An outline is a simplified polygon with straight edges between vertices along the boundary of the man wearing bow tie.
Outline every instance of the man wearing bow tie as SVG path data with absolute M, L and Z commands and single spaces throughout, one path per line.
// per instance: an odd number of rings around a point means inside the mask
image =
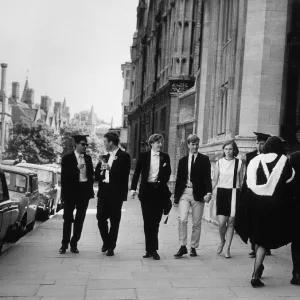
M 102 253 L 106 252 L 106 256 L 113 256 L 117 241 L 118 234 L 123 202 L 127 200 L 128 188 L 128 182 L 131 163 L 129 154 L 119 148 L 119 137 L 117 133 L 113 132 L 109 132 L 104 135 L 104 143 L 106 150 L 109 154 L 105 157 L 103 157 L 101 162 L 96 166 L 95 175 L 95 180 L 99 182 L 97 210 L 97 214 L 98 226 L 102 240 L 103 240 Z M 110 221 L 110 229 L 108 226 L 108 218 Z
M 64 203 L 64 212 L 63 217 L 64 221 L 63 226 L 63 234 L 62 245 L 59 251 L 60 254 L 64 254 L 68 248 L 69 244 L 71 252 L 75 253 L 79 253 L 77 246 L 77 244 L 80 238 L 88 206 L 89 200 L 94 197 L 93 183 L 94 181 L 93 177 L 94 173 L 91 157 L 86 154 L 87 142 L 86 137 L 89 135 L 78 135 L 73 136 L 75 143 L 75 151 L 65 155 L 62 160 L 61 167 L 61 193 Z M 76 214 L 74 220 L 73 213 L 76 208 Z M 71 239 L 72 224 L 73 223 L 73 235 Z
M 146 254 L 142 257 L 147 258 L 152 257 L 156 260 L 161 259 L 157 252 L 158 248 L 158 238 L 159 226 L 163 213 L 165 202 L 169 201 L 171 193 L 170 192 L 167 184 L 171 174 L 170 159 L 168 154 L 161 152 L 163 143 L 163 136 L 160 134 L 152 134 L 150 137 L 148 142 L 152 150 L 140 154 L 132 180 L 131 189 L 132 198 L 135 195 L 139 178 L 141 173 L 141 181 L 139 189 L 139 197 L 141 204 L 142 212 L 144 223 L 144 228 L 146 247 Z
M 208 157 L 198 152 L 200 138 L 196 135 L 193 134 L 188 136 L 187 141 L 189 152 L 190 153 L 179 160 L 175 187 L 174 200 L 174 204 L 179 206 L 179 215 L 178 219 L 179 223 L 178 227 L 180 248 L 174 256 L 179 258 L 188 253 L 187 248 L 187 232 L 188 214 L 191 207 L 192 211 L 192 217 L 193 223 L 191 239 L 191 245 L 190 256 L 193 257 L 197 256 L 196 248 L 198 247 L 201 233 L 201 224 L 204 207 L 205 202 L 209 202 L 211 199 L 212 190 L 211 173 L 211 165 Z

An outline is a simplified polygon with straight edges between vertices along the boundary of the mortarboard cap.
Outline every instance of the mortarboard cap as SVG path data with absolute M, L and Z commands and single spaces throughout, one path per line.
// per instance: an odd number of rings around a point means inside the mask
M 271 135 L 263 133 L 256 132 L 252 132 L 258 137 L 256 137 L 257 141 L 267 141 L 268 138 L 272 136 Z
M 87 137 L 90 135 L 75 135 L 71 137 L 74 139 L 75 143 L 81 143 L 79 142 L 83 141 L 87 142 Z

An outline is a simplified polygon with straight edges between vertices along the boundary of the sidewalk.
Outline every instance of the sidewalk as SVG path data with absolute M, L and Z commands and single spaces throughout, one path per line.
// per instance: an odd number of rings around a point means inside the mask
M 124 203 L 117 248 L 113 257 L 108 257 L 101 252 L 102 243 L 98 230 L 95 216 L 96 210 L 96 200 L 92 199 L 90 204 L 84 227 L 82 238 L 78 246 L 80 253 L 76 255 L 68 252 L 64 255 L 57 253 L 60 246 L 62 231 L 62 214 L 57 215 L 41 225 L 0 256 L 0 300 L 6 299 L 25 300 L 41 300 L 68 299 L 72 300 L 113 299 L 235 299 L 300 299 L 300 288 L 290 285 L 291 271 L 292 267 L 290 255 L 290 246 L 284 247 L 277 251 L 273 250 L 273 255 L 265 259 L 265 270 L 263 280 L 267 287 L 255 289 L 250 286 L 250 281 L 253 265 L 253 260 L 248 258 L 249 246 L 242 243 L 236 234 L 231 249 L 232 259 L 226 259 L 222 256 L 215 255 L 218 242 L 218 234 L 217 227 L 204 221 L 198 254 L 197 258 L 185 257 L 177 260 L 173 256 L 179 248 L 177 240 L 177 218 L 176 208 L 172 209 L 168 225 L 161 224 L 160 235 L 160 262 L 152 259 L 143 259 L 144 247 L 143 225 L 139 202 L 131 199 Z

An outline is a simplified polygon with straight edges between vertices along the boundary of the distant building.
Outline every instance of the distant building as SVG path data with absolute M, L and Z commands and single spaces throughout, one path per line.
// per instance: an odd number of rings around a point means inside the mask
M 123 83 L 122 104 L 122 124 L 121 128 L 120 135 L 121 142 L 127 145 L 128 135 L 128 116 L 129 108 L 130 92 L 131 86 L 135 84 L 134 83 L 131 79 L 131 64 L 130 62 L 126 62 L 126 63 L 121 65 L 122 75 L 124 83 Z
M 56 132 L 58 132 L 60 128 L 64 127 L 69 124 L 70 119 L 70 115 L 69 108 L 66 104 L 66 98 L 63 102 L 55 102 L 48 96 L 41 96 L 41 100 L 40 104 L 35 104 L 34 99 L 34 90 L 29 87 L 29 82 L 27 77 L 21 99 L 19 95 L 20 85 L 17 81 L 12 83 L 12 92 L 11 96 L 8 101 L 11 107 L 12 111 L 12 123 L 16 123 L 21 121 L 27 123 L 29 127 L 32 123 L 43 123 Z

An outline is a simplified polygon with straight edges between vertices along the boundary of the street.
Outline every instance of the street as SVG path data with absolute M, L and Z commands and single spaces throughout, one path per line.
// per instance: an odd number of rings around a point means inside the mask
M 290 285 L 291 267 L 290 246 L 272 251 L 273 255 L 266 258 L 263 279 L 266 286 L 260 289 L 255 289 L 250 286 L 250 280 L 252 272 L 253 260 L 248 258 L 249 246 L 242 243 L 236 234 L 232 246 L 232 259 L 225 259 L 223 255 L 217 256 L 216 251 L 218 243 L 218 231 L 215 225 L 203 221 L 203 225 L 198 257 L 193 258 L 187 255 L 180 259 L 174 259 L 173 255 L 178 251 L 177 233 L 177 217 L 176 208 L 172 209 L 169 220 L 167 224 L 161 224 L 160 231 L 160 250 L 161 260 L 143 259 L 144 245 L 143 226 L 139 202 L 135 199 L 129 199 L 124 204 L 117 248 L 113 257 L 108 257 L 101 252 L 102 243 L 98 230 L 95 216 L 96 210 L 96 200 L 92 199 L 90 203 L 81 240 L 78 246 L 80 253 L 76 255 L 67 251 L 66 255 L 60 255 L 58 251 L 61 242 L 62 228 L 62 213 L 60 212 L 51 219 L 39 225 L 6 251 L 0 257 L 0 299 L 44 300 L 67 299 L 169 299 L 300 299 L 300 288 Z M 189 233 L 191 221 L 189 219 Z

